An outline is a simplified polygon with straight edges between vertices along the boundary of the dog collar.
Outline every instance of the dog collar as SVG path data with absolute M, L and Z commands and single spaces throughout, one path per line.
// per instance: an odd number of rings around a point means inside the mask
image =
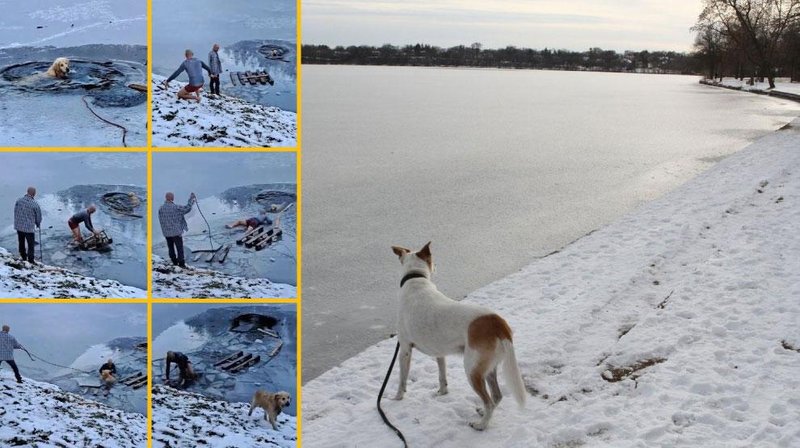
M 403 286 L 408 280 L 416 278 L 426 278 L 428 277 L 424 274 L 417 272 L 414 272 L 407 274 L 401 279 L 400 285 L 401 289 Z

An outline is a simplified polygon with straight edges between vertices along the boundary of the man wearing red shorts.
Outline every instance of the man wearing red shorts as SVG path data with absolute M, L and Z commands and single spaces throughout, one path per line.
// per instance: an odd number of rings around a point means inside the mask
M 180 90 L 177 94 L 178 99 L 183 99 L 201 101 L 200 92 L 204 84 L 204 78 L 202 72 L 203 68 L 211 75 L 211 70 L 205 63 L 200 60 L 195 58 L 192 50 L 188 49 L 185 52 L 185 59 L 179 67 L 164 83 L 165 86 L 169 86 L 169 83 L 176 78 L 185 70 L 189 79 L 189 83 Z

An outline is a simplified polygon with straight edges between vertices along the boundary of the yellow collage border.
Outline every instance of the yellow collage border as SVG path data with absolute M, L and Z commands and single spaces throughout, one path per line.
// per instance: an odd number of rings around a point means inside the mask
M 233 298 L 229 299 L 195 298 L 189 299 L 167 298 L 152 298 L 152 249 L 147 251 L 147 296 L 142 298 L 89 298 L 85 299 L 25 298 L 0 299 L 0 304 L 143 304 L 147 310 L 148 372 L 147 395 L 147 448 L 153 448 L 152 431 L 153 418 L 152 405 L 152 389 L 154 382 L 152 367 L 152 312 L 154 304 L 228 304 L 295 305 L 296 327 L 296 396 L 297 446 L 302 448 L 302 222 L 302 63 L 302 13 L 301 0 L 296 0 L 296 99 L 297 133 L 295 146 L 282 148 L 227 148 L 223 147 L 215 148 L 172 147 L 158 148 L 152 147 L 152 107 L 153 91 L 151 70 L 147 70 L 147 131 L 145 147 L 0 147 L 0 153 L 80 152 L 115 153 L 144 153 L 147 160 L 147 204 L 153 204 L 152 179 L 153 153 L 182 152 L 194 153 L 207 152 L 259 152 L 268 153 L 273 152 L 294 153 L 296 169 L 297 220 L 296 227 L 296 283 L 297 297 L 252 299 Z M 147 0 L 147 55 L 148 67 L 152 67 L 152 34 L 153 0 Z M 147 247 L 151 249 L 153 238 L 153 213 L 148 213 L 147 232 Z

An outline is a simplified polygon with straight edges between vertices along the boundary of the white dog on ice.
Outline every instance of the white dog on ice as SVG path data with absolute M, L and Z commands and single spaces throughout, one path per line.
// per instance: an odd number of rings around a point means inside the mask
M 393 252 L 399 257 L 403 271 L 401 283 L 398 329 L 398 341 L 400 345 L 400 379 L 396 400 L 402 399 L 405 392 L 413 348 L 436 358 L 439 370 L 439 395 L 447 393 L 445 355 L 463 353 L 465 370 L 469 383 L 483 402 L 482 418 L 469 425 L 480 431 L 487 427 L 494 409 L 499 403 L 502 396 L 497 380 L 497 366 L 502 363 L 505 380 L 518 404 L 524 406 L 526 392 L 518 367 L 512 342 L 512 332 L 505 320 L 489 309 L 476 305 L 457 302 L 443 295 L 430 280 L 433 268 L 429 242 L 421 250 L 414 252 L 404 247 L 392 246 Z

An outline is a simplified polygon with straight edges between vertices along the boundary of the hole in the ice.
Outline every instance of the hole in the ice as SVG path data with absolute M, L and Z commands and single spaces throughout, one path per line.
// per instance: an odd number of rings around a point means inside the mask
M 146 93 L 127 87 L 131 84 L 142 83 L 146 76 L 142 65 L 134 62 L 120 61 L 99 62 L 70 58 L 70 72 L 67 78 L 56 78 L 46 74 L 53 61 L 36 61 L 10 65 L 0 69 L 0 89 L 10 89 L 30 93 L 77 93 L 89 95 L 94 99 L 94 104 L 101 107 L 132 107 L 146 102 Z
M 251 313 L 243 314 L 234 317 L 231 321 L 229 331 L 236 332 L 248 332 L 260 329 L 270 329 L 275 326 L 278 322 L 276 318 L 266 315 Z

